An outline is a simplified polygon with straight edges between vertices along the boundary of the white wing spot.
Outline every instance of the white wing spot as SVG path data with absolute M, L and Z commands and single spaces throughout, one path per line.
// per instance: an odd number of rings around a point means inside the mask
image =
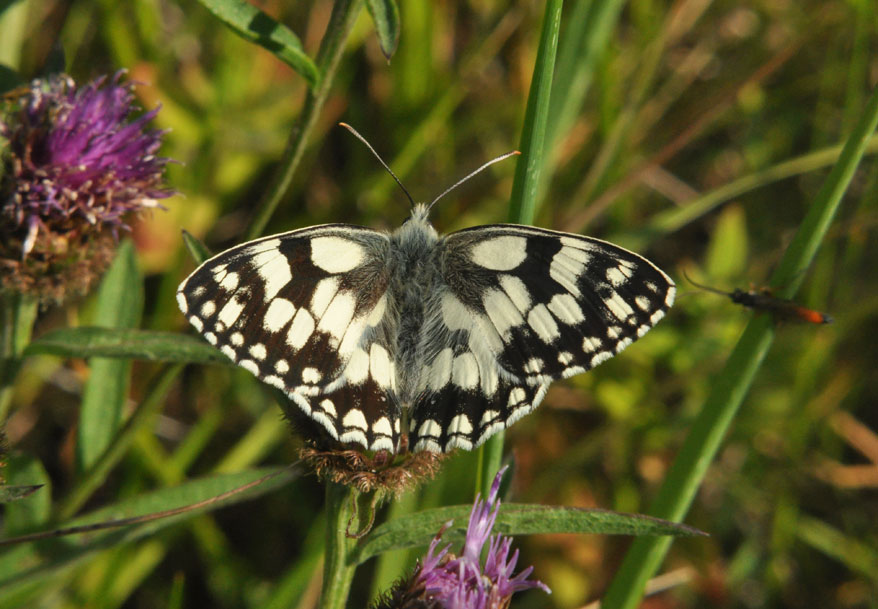
M 319 281 L 313 292 L 310 305 L 310 309 L 316 317 L 320 317 L 331 303 L 338 290 L 340 278 L 336 277 L 328 277 Z
M 356 408 L 352 408 L 343 418 L 342 423 L 344 427 L 353 427 L 366 431 L 368 427 L 365 417 L 362 411 Z
M 463 414 L 459 414 L 451 419 L 447 431 L 450 434 L 464 434 L 468 435 L 473 431 L 473 427 L 467 415 Z
M 205 318 L 209 317 L 215 313 L 216 309 L 216 306 L 213 300 L 209 300 L 204 302 L 201 308 L 201 316 Z
M 472 442 L 468 439 L 464 437 L 460 436 L 452 436 L 447 442 L 445 446 L 445 452 L 449 452 L 456 448 L 460 448 L 464 450 L 472 450 L 473 446 Z
M 279 377 L 274 375 L 269 375 L 262 378 L 264 382 L 277 388 L 282 390 L 286 390 L 286 385 L 283 380 Z
M 609 282 L 615 287 L 619 287 L 627 282 L 627 277 L 620 268 L 611 268 L 606 271 L 606 277 Z
M 181 288 L 181 290 L 177 292 L 176 297 L 179 309 L 185 314 L 188 312 L 188 304 L 185 295 Z
M 217 344 L 218 340 L 216 335 L 212 332 L 205 332 L 204 337 L 210 344 L 215 346 Z
M 574 298 L 569 294 L 558 294 L 553 297 L 548 305 L 548 309 L 563 323 L 569 325 L 573 325 L 582 322 L 585 318 L 584 314 Z
M 346 292 L 338 292 L 323 314 L 318 325 L 318 329 L 327 333 L 337 341 L 340 341 L 344 336 L 347 329 L 351 322 L 355 311 L 356 303 L 354 296 Z
M 434 419 L 426 419 L 420 426 L 418 432 L 418 436 L 428 436 L 437 438 L 441 436 L 441 426 Z
M 665 303 L 667 307 L 671 307 L 673 304 L 675 299 L 676 289 L 674 286 L 670 286 L 666 295 L 665 299 Z
M 233 345 L 238 347 L 242 346 L 244 342 L 244 338 L 242 332 L 233 332 L 230 337 L 230 341 Z
M 286 374 L 289 370 L 289 366 L 288 362 L 284 359 L 279 359 L 275 364 L 275 370 L 280 374 Z
M 663 310 L 657 310 L 656 312 L 651 315 L 650 320 L 651 325 L 654 325 L 660 320 L 664 317 L 665 313 Z
M 392 431 L 390 423 L 388 417 L 382 417 L 373 423 L 372 428 L 373 433 L 388 436 L 392 436 Z
M 233 361 L 237 359 L 237 354 L 235 350 L 231 346 L 227 345 L 222 345 L 221 350 L 226 356 L 233 360 Z
M 523 317 L 512 301 L 503 291 L 496 289 L 491 289 L 484 294 L 482 300 L 483 305 L 488 316 L 495 327 L 497 332 L 504 340 L 509 338 L 509 331 L 513 328 L 524 323 Z
M 621 333 L 621 328 L 617 326 L 610 326 L 606 328 L 606 333 L 608 338 L 615 339 L 619 337 Z
M 618 354 L 633 342 L 633 341 L 630 337 L 626 337 L 621 340 L 616 344 L 615 348 L 615 352 Z
M 364 382 L 368 376 L 369 372 L 369 355 L 362 349 L 356 349 L 352 354 L 345 369 L 344 375 L 350 384 L 358 385 Z
M 259 376 L 259 369 L 257 365 L 254 361 L 247 359 L 238 362 L 238 366 L 250 372 L 255 375 Z
M 286 340 L 287 344 L 294 350 L 299 350 L 305 345 L 312 334 L 315 327 L 314 320 L 310 313 L 303 307 L 298 310 L 289 329 Z
M 530 294 L 526 286 L 523 281 L 514 275 L 505 274 L 500 276 L 499 283 L 502 288 L 519 311 L 524 312 L 530 308 L 531 302 Z
M 329 273 L 342 273 L 350 271 L 363 263 L 366 257 L 366 251 L 361 245 L 348 239 L 335 236 L 315 237 L 311 241 L 311 262 L 317 267 Z
M 249 351 L 252 357 L 257 360 L 264 360 L 267 356 L 267 351 L 265 345 L 258 343 L 250 347 Z
M 602 340 L 597 337 L 585 337 L 583 341 L 583 351 L 586 353 L 592 353 L 600 349 L 602 345 Z
M 275 298 L 271 303 L 268 308 L 263 319 L 263 328 L 270 332 L 276 332 L 282 329 L 292 319 L 296 312 L 296 308 L 293 303 L 289 300 L 281 298 Z
M 265 249 L 252 257 L 251 263 L 264 283 L 264 297 L 266 303 L 274 298 L 282 288 L 292 280 L 292 272 L 286 256 L 279 251 L 280 239 L 274 239 L 259 245 Z
M 238 286 L 239 282 L 239 274 L 234 272 L 230 272 L 220 282 L 220 286 L 226 290 L 231 292 L 235 290 Z
M 394 384 L 394 367 L 385 348 L 377 343 L 373 343 L 370 350 L 369 363 L 370 374 L 372 378 L 380 388 L 391 388 Z
M 451 378 L 452 368 L 453 352 L 451 348 L 445 347 L 435 358 L 430 366 L 427 376 L 427 388 L 435 391 L 445 387 L 449 382 Z
M 333 417 L 337 417 L 337 413 L 333 402 L 329 399 L 325 399 L 320 402 L 320 406 L 325 412 L 329 414 Z
M 311 367 L 305 367 L 302 371 L 302 379 L 304 383 L 311 384 L 316 384 L 321 380 L 322 376 L 320 372 L 317 368 Z
M 526 258 L 527 239 L 520 236 L 505 235 L 487 239 L 476 244 L 470 251 L 470 259 L 476 264 L 486 269 L 498 271 L 509 271 L 519 266 Z
M 509 395 L 508 406 L 513 406 L 518 404 L 525 400 L 527 396 L 526 391 L 520 387 L 516 387 L 511 390 Z
M 603 300 L 605 305 L 615 317 L 621 321 L 625 321 L 634 315 L 634 311 L 627 302 L 625 302 L 617 292 L 613 291 L 611 296 Z
M 356 443 L 368 449 L 368 444 L 366 436 L 364 432 L 360 430 L 355 429 L 344 432 L 339 438 L 339 441 L 343 443 Z
M 455 385 L 463 389 L 470 389 L 477 386 L 479 379 L 479 371 L 477 362 L 474 355 L 470 352 L 465 352 L 454 358 L 452 366 L 452 379 Z
M 644 324 L 639 327 L 636 332 L 638 337 L 642 337 L 643 336 L 653 327 L 647 324 Z
M 577 283 L 579 278 L 585 271 L 585 266 L 591 256 L 582 250 L 573 247 L 565 246 L 553 256 L 550 266 L 550 277 L 565 288 L 569 292 L 577 296 L 581 294 Z
M 590 362 L 590 367 L 593 368 L 605 361 L 613 357 L 613 353 L 607 351 L 603 351 L 598 353 L 593 356 Z
M 524 371 L 528 373 L 535 374 L 541 371 L 544 365 L 544 362 L 541 358 L 533 357 L 526 363 L 524 367 Z
M 640 296 L 635 297 L 635 304 L 643 311 L 648 311 L 652 308 L 650 299 L 644 296 L 640 295 Z
M 528 314 L 527 321 L 529 325 L 541 340 L 547 344 L 552 342 L 561 335 L 554 319 L 544 304 L 537 304 Z
M 369 449 L 373 451 L 385 450 L 393 452 L 395 449 L 391 439 L 387 437 L 382 436 L 375 439 Z
M 572 353 L 565 351 L 559 353 L 558 358 L 558 362 L 565 366 L 572 361 L 574 357 Z
M 189 319 L 190 324 L 199 332 L 203 332 L 204 326 L 202 320 L 192 315 Z
M 414 452 L 418 452 L 423 451 L 435 453 L 441 453 L 442 449 L 440 445 L 434 440 L 427 438 L 423 438 L 416 443 L 414 448 Z
M 500 416 L 500 412 L 495 410 L 486 410 L 483 414 L 480 422 L 480 426 L 484 426 L 498 418 Z
M 226 303 L 220 311 L 218 315 L 218 321 L 223 323 L 228 329 L 236 322 L 244 308 L 244 303 L 239 303 L 237 299 L 233 298 Z

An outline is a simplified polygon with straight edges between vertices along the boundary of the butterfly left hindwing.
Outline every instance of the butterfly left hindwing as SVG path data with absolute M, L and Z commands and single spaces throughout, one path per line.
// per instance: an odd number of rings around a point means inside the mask
M 323 426 L 334 439 L 372 449 L 396 450 L 400 436 L 399 407 L 396 397 L 390 329 L 385 324 L 388 279 L 387 260 L 388 238 L 384 233 L 349 225 L 327 225 L 304 229 L 249 242 L 226 251 L 205 262 L 180 285 L 177 296 L 179 306 L 195 328 L 238 365 L 253 373 L 261 380 L 282 390 L 306 415 Z

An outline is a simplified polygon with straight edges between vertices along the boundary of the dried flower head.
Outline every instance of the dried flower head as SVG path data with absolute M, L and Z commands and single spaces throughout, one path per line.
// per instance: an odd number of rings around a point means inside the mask
M 155 156 L 161 144 L 162 131 L 145 129 L 148 122 L 156 115 L 158 108 L 134 118 L 132 83 L 121 83 L 121 71 L 109 80 L 105 76 L 78 87 L 70 77 L 62 75 L 35 81 L 10 103 L 0 118 L 0 148 L 2 172 L 0 179 L 0 289 L 25 292 L 44 300 L 61 300 L 68 293 L 84 292 L 110 263 L 119 229 L 126 229 L 125 218 L 133 212 L 158 206 L 157 200 L 173 193 L 163 185 L 162 178 L 168 159 Z
M 381 609 L 502 609 L 508 607 L 512 594 L 531 588 L 539 588 L 550 594 L 550 589 L 540 581 L 527 579 L 534 567 L 528 567 L 513 577 L 518 557 L 518 549 L 510 555 L 511 538 L 491 534 L 501 504 L 497 497 L 501 480 L 506 468 L 497 473 L 486 501 L 477 498 L 472 510 L 461 555 L 457 556 L 449 552 L 450 544 L 439 550 L 442 534 L 452 523 L 446 523 L 432 541 L 427 552 L 412 577 L 397 583 L 375 606 Z M 481 553 L 487 542 L 488 548 L 483 566 L 481 560 Z

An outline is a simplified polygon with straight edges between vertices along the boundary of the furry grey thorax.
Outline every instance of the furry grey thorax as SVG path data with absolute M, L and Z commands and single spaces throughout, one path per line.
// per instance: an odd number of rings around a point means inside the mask
M 438 245 L 440 241 L 438 233 L 428 220 L 428 208 L 423 204 L 418 204 L 412 210 L 411 217 L 399 228 L 390 235 L 389 258 L 388 262 L 390 278 L 387 294 L 390 299 L 388 310 L 392 327 L 388 333 L 390 337 L 396 344 L 396 368 L 398 396 L 402 404 L 408 406 L 414 401 L 418 377 L 425 359 L 423 331 L 426 324 L 425 311 L 437 311 L 435 304 L 437 280 L 441 277 Z

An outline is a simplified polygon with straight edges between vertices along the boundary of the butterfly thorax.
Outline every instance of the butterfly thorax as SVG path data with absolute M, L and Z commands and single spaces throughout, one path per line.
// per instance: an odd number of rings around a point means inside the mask
M 396 343 L 397 363 L 396 368 L 398 397 L 403 404 L 409 404 L 414 397 L 417 372 L 423 362 L 423 354 L 419 348 L 425 320 L 425 311 L 429 305 L 429 297 L 439 277 L 437 253 L 438 234 L 427 218 L 427 208 L 423 205 L 417 205 L 412 212 L 412 216 L 390 236 L 390 254 L 389 263 L 390 285 L 387 293 L 395 299 L 390 308 L 395 318 L 393 337 Z

